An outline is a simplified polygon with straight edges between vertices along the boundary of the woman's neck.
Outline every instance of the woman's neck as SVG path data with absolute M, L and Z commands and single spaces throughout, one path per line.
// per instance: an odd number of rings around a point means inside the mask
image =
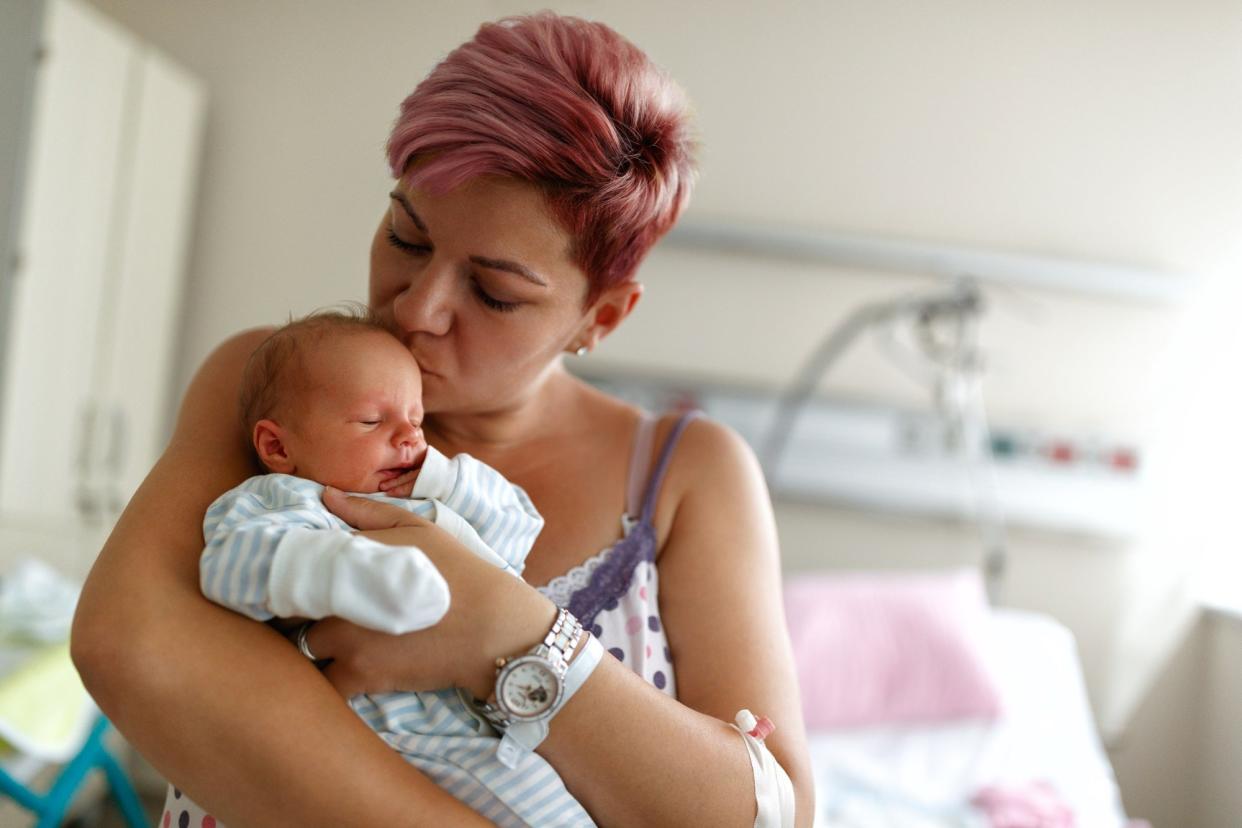
M 572 401 L 580 392 L 580 383 L 559 365 L 552 368 L 534 384 L 530 391 L 504 407 L 483 412 L 460 412 L 429 414 L 425 426 L 429 442 L 449 455 L 466 451 L 481 458 L 504 454 L 562 432 L 556 413 L 572 410 Z

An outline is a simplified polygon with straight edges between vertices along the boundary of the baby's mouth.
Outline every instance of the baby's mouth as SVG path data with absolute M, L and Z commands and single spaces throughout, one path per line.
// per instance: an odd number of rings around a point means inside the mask
M 414 466 L 410 465 L 385 469 L 380 470 L 379 474 L 386 480 L 394 479 L 414 469 Z

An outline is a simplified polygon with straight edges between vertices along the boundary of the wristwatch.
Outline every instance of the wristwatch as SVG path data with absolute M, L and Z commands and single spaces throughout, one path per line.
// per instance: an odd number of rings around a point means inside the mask
M 502 736 L 497 758 L 511 769 L 525 755 L 536 748 L 547 737 L 549 721 L 565 699 L 565 676 L 572 656 L 583 633 L 583 627 L 576 617 L 562 607 L 553 625 L 543 640 L 525 653 L 505 658 L 498 658 L 495 689 L 486 701 L 473 700 L 473 705 Z

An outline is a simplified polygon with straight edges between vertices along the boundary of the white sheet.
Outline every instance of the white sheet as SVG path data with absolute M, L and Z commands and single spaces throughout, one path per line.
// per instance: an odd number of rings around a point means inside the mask
M 879 727 L 808 734 L 817 787 L 816 828 L 916 828 L 950 826 L 974 827 L 986 824 L 968 802 L 974 793 L 987 784 L 1049 781 L 1075 812 L 1078 828 L 1119 828 L 1126 823 L 1113 773 L 1094 727 L 1074 640 L 1068 629 L 1046 615 L 1000 608 L 993 612 L 988 647 L 1006 711 L 998 722 L 965 721 L 934 726 Z

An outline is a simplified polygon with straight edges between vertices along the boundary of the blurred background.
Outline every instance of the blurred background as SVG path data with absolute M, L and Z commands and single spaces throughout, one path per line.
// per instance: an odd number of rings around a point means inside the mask
M 682 228 L 656 247 L 640 272 L 647 289 L 632 319 L 573 370 L 638 400 L 701 405 L 761 444 L 775 406 L 820 344 L 863 307 L 947 291 L 954 277 L 969 277 L 981 310 L 956 329 L 959 361 L 930 362 L 917 312 L 858 329 L 825 372 L 806 378 L 810 398 L 784 451 L 803 465 L 772 481 L 786 572 L 920 572 L 987 565 L 994 604 L 1047 616 L 1073 633 L 1093 722 L 1128 813 L 1159 826 L 1235 826 L 1241 813 L 1242 584 L 1234 523 L 1239 397 L 1233 361 L 1242 351 L 1242 5 L 1226 0 L 995 2 L 578 2 L 548 3 L 551 9 L 605 21 L 644 49 L 688 91 L 698 121 L 701 179 Z M 439 59 L 488 19 L 536 9 L 510 2 L 76 0 L 73 4 L 6 2 L 4 107 L 5 266 L 0 328 L 6 335 L 0 469 L 0 568 L 31 554 L 80 581 L 115 513 L 164 443 L 179 396 L 205 355 L 228 334 L 346 299 L 364 299 L 368 246 L 390 185 L 382 150 L 399 102 Z M 108 91 L 140 85 L 142 104 L 121 96 L 114 144 L 67 138 L 41 162 L 40 74 L 22 68 L 49 6 L 62 9 L 65 31 L 102 26 L 106 44 L 79 51 L 64 119 L 104 107 Z M 81 234 L 95 239 L 99 259 L 156 275 L 123 289 L 114 273 L 86 294 L 67 283 L 43 283 L 43 306 L 20 278 L 36 262 L 23 243 L 72 248 Z M 65 398 L 64 385 L 114 390 L 135 379 L 108 365 L 128 354 L 150 353 L 139 414 Z M 50 490 L 30 483 L 51 442 L 66 443 L 74 516 L 47 510 L 47 491 L 63 491 L 66 469 L 48 467 Z M 96 221 L 90 185 L 106 203 L 116 191 L 149 193 L 152 218 L 131 198 L 122 242 Z M 87 62 L 125 44 L 136 53 L 110 75 Z M 108 178 L 91 159 L 94 150 L 120 160 Z M 57 201 L 27 194 L 43 174 Z M 51 411 L 64 411 L 66 434 L 48 426 Z M 159 781 L 135 763 L 140 789 Z

